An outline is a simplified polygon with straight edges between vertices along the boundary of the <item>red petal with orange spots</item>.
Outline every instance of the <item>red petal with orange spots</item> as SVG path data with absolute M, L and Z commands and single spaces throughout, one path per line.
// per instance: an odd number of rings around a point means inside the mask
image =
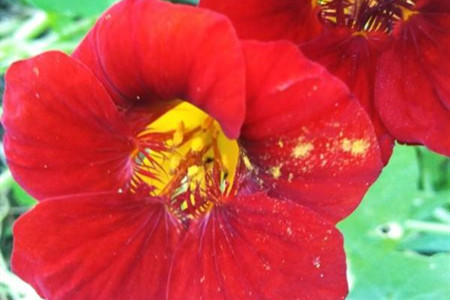
M 379 115 L 375 108 L 374 99 L 374 87 L 376 64 L 377 59 L 385 38 L 383 34 L 378 34 L 375 32 L 359 34 L 355 34 L 355 30 L 342 27 L 338 28 L 328 28 L 327 32 L 311 42 L 303 44 L 301 47 L 307 57 L 319 63 L 324 66 L 334 75 L 338 77 L 345 82 L 361 103 L 370 117 L 373 123 L 383 157 L 383 161 L 387 163 L 392 153 L 393 143 L 393 137 L 388 133 L 380 119 Z
M 378 64 L 376 83 L 376 105 L 383 121 L 390 132 L 401 142 L 423 144 L 435 151 L 450 156 L 450 62 L 449 58 L 450 40 L 450 3 L 446 1 L 431 1 L 418 1 L 416 9 L 407 21 L 399 23 L 394 33 L 394 40 L 390 48 L 382 55 Z
M 247 60 L 248 104 L 248 112 L 242 134 L 242 144 L 247 152 L 259 184 L 273 196 L 292 199 L 319 212 L 335 221 L 344 218 L 359 204 L 368 187 L 377 178 L 382 165 L 378 146 L 372 125 L 364 110 L 352 96 L 344 84 L 328 73 L 326 69 L 306 59 L 294 45 L 279 42 L 268 44 L 246 43 L 244 48 Z
M 128 163 L 133 144 L 129 139 L 130 133 L 124 116 L 118 112 L 115 105 L 106 91 L 91 72 L 83 65 L 60 52 L 50 52 L 31 59 L 15 63 L 7 72 L 2 123 L 6 131 L 4 143 L 7 162 L 15 179 L 32 195 L 40 200 L 49 197 L 114 189 L 123 186 L 129 179 Z
M 200 0 L 200 6 L 214 10 L 227 15 L 232 21 L 240 37 L 244 39 L 253 39 L 266 41 L 282 39 L 286 39 L 298 43 L 309 40 L 321 33 L 323 27 L 318 18 L 319 10 L 317 4 L 313 7 L 314 0 L 229 0 Z
M 80 196 L 44 201 L 17 221 L 14 227 L 14 249 L 12 259 L 12 267 L 15 273 L 32 285 L 43 298 L 57 300 L 82 300 L 93 299 L 100 300 L 123 299 L 143 300 L 152 299 L 165 299 L 168 274 L 173 246 L 177 239 L 176 230 L 162 203 L 151 202 L 142 197 L 136 197 L 117 194 L 100 194 L 88 197 Z
M 231 23 L 223 16 L 210 11 L 185 5 L 176 5 L 160 1 L 143 1 L 125 0 L 106 11 L 73 55 L 86 64 L 105 85 L 116 102 L 123 107 L 139 106 L 143 103 L 157 104 L 158 102 L 179 99 L 188 101 L 204 110 L 220 122 L 228 136 L 234 138 L 238 136 L 245 112 L 244 64 L 240 44 Z
M 12 262 L 13 271 L 31 284 L 43 298 L 59 300 L 77 300 L 94 299 L 99 300 L 122 299 L 144 300 L 151 299 L 323 299 L 343 299 L 347 293 L 345 257 L 341 235 L 332 225 L 313 212 L 293 202 L 276 200 L 260 194 L 236 198 L 213 209 L 210 214 L 192 223 L 188 231 L 178 226 L 166 211 L 164 205 L 142 197 L 116 194 L 101 194 L 89 197 L 79 196 L 70 198 L 45 201 L 17 221 L 14 229 L 15 241 Z

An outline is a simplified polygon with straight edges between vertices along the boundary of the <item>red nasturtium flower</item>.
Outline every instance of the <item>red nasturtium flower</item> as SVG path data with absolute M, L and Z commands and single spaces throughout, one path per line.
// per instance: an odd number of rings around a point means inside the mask
M 18 221 L 14 229 L 15 240 L 12 261 L 13 270 L 47 299 L 134 299 L 344 299 L 347 289 L 342 239 L 334 224 L 353 210 L 381 168 L 379 149 L 369 118 L 345 86 L 322 67 L 306 59 L 295 46 L 285 42 L 263 43 L 239 41 L 227 17 L 202 9 L 151 0 L 124 0 L 108 10 L 71 57 L 59 52 L 50 52 L 14 64 L 7 72 L 3 122 L 5 129 L 5 152 L 13 175 L 22 186 L 41 202 Z
M 450 1 L 446 0 L 261 0 L 200 0 L 200 6 L 213 9 L 228 15 L 236 26 L 239 37 L 263 40 L 288 39 L 300 45 L 306 56 L 322 64 L 330 71 L 347 83 L 350 89 L 358 98 L 372 118 L 385 162 L 389 158 L 392 147 L 392 136 L 402 142 L 416 144 L 423 144 L 433 150 L 450 156 L 450 61 L 447 56 L 450 45 Z

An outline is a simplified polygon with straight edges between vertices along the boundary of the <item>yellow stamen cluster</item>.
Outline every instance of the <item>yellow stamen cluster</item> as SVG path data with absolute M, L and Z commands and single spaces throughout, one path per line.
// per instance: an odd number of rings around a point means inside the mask
M 318 3 L 321 8 L 321 15 L 323 19 L 330 23 L 355 29 L 355 35 L 366 36 L 365 32 L 372 32 L 376 31 L 390 34 L 398 20 L 407 21 L 409 18 L 417 13 L 414 9 L 415 4 L 415 0 L 349 0 L 345 1 L 335 0 L 318 0 Z
M 229 193 L 233 184 L 239 151 L 236 141 L 230 140 L 225 136 L 218 122 L 199 109 L 185 102 L 181 102 L 180 104 L 149 125 L 145 131 L 140 136 L 149 137 L 149 141 L 159 140 L 156 149 L 149 148 L 141 149 L 134 154 L 137 164 L 134 183 L 136 186 L 143 183 L 151 187 L 151 195 L 166 199 L 168 210 L 182 220 L 192 219 L 209 211 L 214 204 Z

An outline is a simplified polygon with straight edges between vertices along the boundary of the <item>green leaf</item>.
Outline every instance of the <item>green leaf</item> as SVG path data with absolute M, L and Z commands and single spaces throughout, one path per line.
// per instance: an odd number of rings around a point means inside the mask
M 414 234 L 409 237 L 403 241 L 400 245 L 401 249 L 413 250 L 417 252 L 423 253 L 427 253 L 450 252 L 450 237 L 438 234 L 426 233 L 417 233 L 419 234 Z
M 394 231 L 399 229 L 400 224 L 410 216 L 410 208 L 418 194 L 418 185 L 419 169 L 416 157 L 415 149 L 411 147 L 397 146 L 388 166 L 384 168 L 381 175 L 374 185 L 370 189 L 359 208 L 349 217 L 339 224 L 339 228 L 344 232 L 345 237 L 353 241 L 348 247 L 359 246 L 355 243 L 387 243 L 395 237 L 388 234 L 397 235 Z M 390 229 L 390 232 L 383 232 L 383 229 Z
M 14 181 L 14 183 L 11 188 L 12 195 L 16 203 L 20 206 L 31 206 L 35 204 L 36 200 L 33 198 L 26 192 L 16 183 Z
M 450 244 L 450 237 L 445 206 L 448 204 L 447 192 L 425 191 L 421 190 L 421 175 L 416 147 L 396 146 L 393 156 L 377 181 L 371 188 L 358 209 L 348 218 L 339 224 L 345 238 L 345 246 L 349 263 L 350 293 L 347 300 L 436 300 L 448 299 L 450 293 L 450 257 L 449 253 L 427 256 L 418 253 L 430 254 L 447 251 Z M 436 217 L 436 211 L 441 213 Z
M 66 14 L 76 15 L 91 16 L 100 14 L 102 12 L 115 2 L 118 0 L 75 0 L 27 0 L 32 4 L 39 8 L 40 8 L 49 12 L 56 12 Z
M 450 189 L 450 158 L 434 153 L 423 147 L 417 147 L 422 171 L 422 184 L 426 190 L 433 189 L 441 190 Z
M 362 252 L 358 255 L 353 257 L 350 263 L 350 269 L 354 278 L 349 296 L 348 295 L 347 300 L 439 300 L 448 299 L 450 292 L 450 270 L 449 266 L 450 262 L 450 256 L 446 254 L 437 255 L 432 257 L 426 257 L 411 253 L 404 254 L 402 253 L 379 251 L 374 249 L 365 249 L 369 252 Z

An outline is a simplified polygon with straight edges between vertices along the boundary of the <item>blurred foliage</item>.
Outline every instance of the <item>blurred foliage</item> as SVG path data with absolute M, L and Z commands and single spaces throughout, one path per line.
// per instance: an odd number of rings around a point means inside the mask
M 29 57 L 43 52 L 49 50 L 57 49 L 66 52 L 71 52 L 95 21 L 94 17 L 86 18 L 82 18 L 77 14 L 59 14 L 35 9 L 29 6 L 21 5 L 19 1 L 5 0 L 0 0 L 0 74 L 4 73 L 7 67 L 12 63 L 17 60 Z M 76 3 L 78 1 L 70 1 Z
M 79 0 L 75 1 L 71 0 L 26 0 L 29 2 L 39 8 L 49 12 L 64 14 L 73 14 L 83 16 L 95 16 L 99 14 L 115 2 L 118 0 Z
M 450 299 L 450 192 L 448 188 L 450 163 L 449 159 L 432 153 L 421 147 L 401 146 L 397 145 L 393 156 L 377 181 L 371 188 L 359 208 L 348 218 L 338 225 L 344 235 L 349 264 L 349 271 L 352 287 L 348 300 L 403 300 L 407 299 L 424 300 L 439 300 Z
M 349 277 L 351 292 L 347 300 L 446 300 L 450 298 L 450 160 L 420 147 L 396 146 L 392 159 L 354 214 L 338 225 L 344 235 L 349 268 Z M 46 10 L 39 10 L 19 0 L 0 0 L 0 96 L 4 87 L 2 75 L 8 66 L 15 60 L 29 57 L 50 49 L 57 49 L 70 53 L 95 21 L 95 16 L 115 0 L 82 0 L 78 1 L 64 0 L 27 0 L 31 4 Z M 9 262 L 12 244 L 12 226 L 15 220 L 34 205 L 35 201 L 15 183 L 6 167 L 3 149 L 0 142 L 0 300 L 39 299 L 32 289 L 10 271 Z M 173 0 L 194 5 L 197 0 Z M 0 125 L 0 140 L 4 130 Z

